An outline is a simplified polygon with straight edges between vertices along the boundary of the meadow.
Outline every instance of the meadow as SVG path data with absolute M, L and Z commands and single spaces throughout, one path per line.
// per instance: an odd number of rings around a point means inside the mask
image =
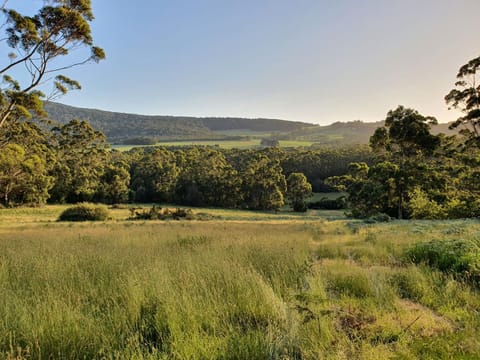
M 445 221 L 400 221 L 370 224 L 347 219 L 339 213 L 311 212 L 304 214 L 195 209 L 213 215 L 209 221 L 127 221 L 128 209 L 111 209 L 111 220 L 95 223 L 65 223 L 55 221 L 64 206 L 49 206 L 41 208 L 1 209 L 0 217 L 0 359 L 467 359 L 480 358 L 480 303 L 479 284 L 474 277 L 468 277 L 465 268 L 439 266 L 435 262 L 420 261 L 426 252 L 424 244 L 445 244 L 449 252 L 458 251 L 448 244 L 462 238 L 470 245 L 463 264 L 479 265 L 480 222 L 473 220 Z
M 261 138 L 254 138 L 249 140 L 202 140 L 180 141 L 163 141 L 153 145 L 144 145 L 147 146 L 161 146 L 170 147 L 193 146 L 213 146 L 225 149 L 251 149 L 260 147 Z M 279 146 L 286 148 L 309 147 L 315 142 L 310 141 L 294 140 L 279 140 Z M 135 145 L 111 145 L 112 149 L 123 151 L 127 151 L 133 148 L 143 146 Z

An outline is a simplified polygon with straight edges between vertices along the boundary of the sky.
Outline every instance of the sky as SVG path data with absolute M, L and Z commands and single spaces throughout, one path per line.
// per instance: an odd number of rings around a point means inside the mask
M 66 71 L 66 75 L 82 83 L 82 90 L 70 93 L 58 101 L 74 106 L 141 114 L 164 115 L 264 117 L 328 124 L 338 121 L 378 121 L 384 119 L 387 112 L 401 104 L 437 118 L 441 122 L 453 121 L 460 113 L 448 110 L 443 98 L 453 87 L 458 68 L 469 60 L 480 55 L 478 23 L 480 12 L 480 0 L 138 0 L 92 0 L 95 17 L 92 27 L 95 43 L 105 49 L 108 58 L 99 64 L 90 64 Z M 10 0 L 8 6 L 21 9 L 42 5 L 40 0 Z

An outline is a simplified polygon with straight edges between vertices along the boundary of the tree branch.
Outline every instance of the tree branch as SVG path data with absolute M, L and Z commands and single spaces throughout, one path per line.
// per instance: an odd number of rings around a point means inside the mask
M 26 61 L 34 55 L 34 54 L 43 42 L 44 41 L 42 41 L 35 45 L 35 46 L 32 50 L 32 51 L 22 58 L 14 62 L 13 62 L 4 68 L 0 70 L 0 74 L 2 74 L 4 73 L 13 67 L 21 63 Z

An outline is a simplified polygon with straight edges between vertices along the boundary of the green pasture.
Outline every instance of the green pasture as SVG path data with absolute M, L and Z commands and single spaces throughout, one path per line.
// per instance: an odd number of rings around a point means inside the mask
M 222 141 L 220 140 L 204 141 L 200 140 L 196 141 L 170 141 L 160 142 L 152 146 L 178 147 L 185 146 L 215 146 L 226 149 L 248 149 L 258 147 L 260 146 L 260 139 L 253 139 L 249 140 Z M 280 140 L 280 147 L 308 147 L 315 143 L 314 142 L 308 141 L 298 141 Z M 140 145 L 111 145 L 112 149 L 123 151 L 127 151 L 133 148 L 138 147 L 143 147 Z

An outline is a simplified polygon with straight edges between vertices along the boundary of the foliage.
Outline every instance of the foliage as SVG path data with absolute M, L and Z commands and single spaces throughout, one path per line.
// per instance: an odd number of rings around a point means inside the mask
M 365 222 L 366 223 L 370 223 L 370 224 L 374 223 L 389 222 L 393 219 L 390 216 L 384 213 L 380 213 L 373 215 L 364 220 Z
M 434 200 L 429 198 L 425 192 L 420 189 L 422 188 L 416 187 L 409 195 L 409 203 L 408 205 L 412 218 L 419 219 L 443 219 L 448 216 L 448 212 L 446 208 Z
M 480 241 L 473 239 L 454 239 L 456 240 L 433 241 L 417 244 L 406 252 L 406 258 L 417 264 L 425 264 L 439 270 L 453 275 L 461 279 L 464 279 L 473 283 L 478 287 L 480 286 Z
M 255 152 L 248 155 L 243 161 L 238 170 L 239 174 L 242 179 L 241 190 L 244 195 L 243 203 L 246 208 L 257 210 L 263 209 L 268 210 L 279 210 L 284 204 L 284 195 L 287 189 L 286 180 L 281 168 L 279 160 L 275 159 L 275 153 L 269 157 L 266 152 Z
M 174 154 L 162 148 L 158 148 L 151 151 L 144 152 L 139 159 L 133 162 L 130 167 L 131 181 L 132 200 L 136 202 L 165 202 L 172 201 L 179 170 L 176 164 L 176 159 Z
M 166 220 L 170 219 L 177 220 L 182 219 L 191 220 L 195 219 L 192 209 L 179 209 L 181 208 L 173 209 L 157 207 L 155 205 L 148 209 L 142 209 L 130 208 L 131 215 L 129 220 Z
M 346 209 L 347 203 L 347 198 L 344 196 L 340 196 L 334 199 L 330 199 L 326 197 L 322 197 L 320 200 L 311 202 L 308 203 L 308 208 L 310 209 L 335 210 L 339 210 Z
M 445 101 L 454 108 L 460 109 L 465 114 L 451 125 L 452 128 L 463 126 L 461 132 L 466 138 L 466 146 L 469 147 L 471 146 L 480 147 L 480 82 L 477 78 L 480 68 L 480 56 L 471 60 L 460 68 L 457 77 L 457 81 L 455 84 L 455 89 L 451 90 L 445 97 Z
M 129 186 L 130 180 L 129 166 L 126 160 L 117 152 L 113 151 L 107 154 L 107 159 L 103 169 L 103 173 L 100 177 L 98 187 L 94 196 L 95 201 L 110 204 L 127 203 L 130 192 Z
M 177 162 L 182 165 L 175 186 L 175 200 L 177 203 L 194 206 L 208 206 L 231 207 L 237 207 L 242 201 L 240 188 L 241 180 L 237 172 L 227 161 L 225 157 L 221 152 L 211 149 L 192 148 L 185 151 L 181 151 L 176 153 Z
M 14 9 L 6 8 L 7 1 L 2 9 L 6 22 L 0 27 L 5 29 L 5 35 L 0 37 L 0 44 L 11 49 L 10 53 L 4 53 L 8 58 L 8 64 L 0 66 L 0 75 L 3 75 L 3 83 L 5 87 L 0 88 L 0 127 L 18 120 L 31 117 L 31 113 L 41 117 L 45 116 L 42 100 L 46 96 L 38 89 L 48 77 L 55 73 L 53 96 L 64 94 L 69 90 L 80 89 L 79 83 L 57 72 L 92 61 L 97 62 L 105 58 L 105 53 L 101 48 L 94 46 L 89 23 L 94 19 L 91 7 L 90 0 L 64 1 L 60 0 L 44 1 L 42 6 L 34 16 L 23 15 Z M 73 50 L 86 49 L 91 53 L 76 61 L 72 54 Z M 66 56 L 72 57 L 73 62 L 69 65 L 59 67 L 57 61 Z M 13 74 L 18 75 L 19 80 L 14 79 Z
M 304 174 L 300 173 L 291 173 L 287 179 L 287 190 L 286 197 L 289 203 L 296 212 L 305 212 L 307 209 L 306 198 L 312 196 L 312 186 L 308 183 L 307 179 Z
M 141 142 L 148 142 L 153 138 L 165 140 L 218 140 L 227 139 L 238 140 L 240 135 L 243 140 L 251 133 L 261 134 L 265 133 L 294 131 L 313 124 L 299 122 L 270 119 L 227 118 L 172 116 L 150 116 L 120 113 L 97 110 L 78 108 L 48 101 L 44 106 L 52 118 L 65 123 L 76 118 L 88 120 L 95 129 L 104 132 L 110 142 L 132 145 Z M 129 143 L 128 139 L 134 141 Z
M 378 162 L 372 166 L 362 163 L 352 163 L 348 174 L 330 178 L 329 183 L 341 191 L 347 191 L 349 195 L 349 202 L 353 216 L 366 218 L 377 213 L 383 213 L 400 219 L 413 216 L 410 212 L 413 208 L 409 207 L 410 195 L 416 188 L 430 192 L 441 192 L 445 187 L 445 178 L 435 170 L 437 165 L 434 155 L 441 145 L 441 137 L 430 133 L 430 124 L 437 123 L 433 117 L 425 117 L 415 110 L 400 106 L 396 109 L 388 112 L 385 122 L 385 126 L 376 130 L 370 140 L 371 146 L 379 158 Z
M 280 161 L 284 173 L 287 177 L 292 173 L 302 173 L 306 176 L 308 181 L 312 186 L 313 192 L 329 192 L 333 189 L 325 183 L 325 179 L 334 176 L 340 176 L 348 173 L 349 163 L 360 162 L 364 162 L 371 165 L 373 161 L 372 151 L 366 146 L 347 146 L 338 148 L 322 147 L 314 149 L 304 150 L 299 149 L 286 152 Z
M 45 159 L 35 154 L 28 154 L 22 146 L 15 144 L 7 144 L 0 152 L 0 203 L 6 206 L 10 206 L 16 204 L 32 204 L 37 205 L 45 203 L 48 197 L 48 192 L 52 185 L 52 179 L 47 173 L 47 165 Z
M 101 178 L 106 166 L 108 144 L 103 134 L 95 130 L 85 121 L 74 120 L 62 126 L 53 128 L 53 145 L 57 155 L 57 161 L 52 172 L 56 179 L 55 184 L 51 192 L 51 201 L 56 202 L 71 202 L 91 201 L 99 187 Z
M 105 206 L 88 204 L 89 203 L 83 203 L 70 207 L 64 210 L 60 215 L 58 221 L 103 221 L 107 219 L 109 214 L 107 209 Z

